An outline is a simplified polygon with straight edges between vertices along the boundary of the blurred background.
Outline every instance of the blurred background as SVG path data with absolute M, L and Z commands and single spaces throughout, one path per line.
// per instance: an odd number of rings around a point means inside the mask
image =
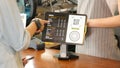
M 17 0 L 18 5 L 21 13 L 25 13 L 26 15 L 26 26 L 29 25 L 31 20 L 36 17 L 44 19 L 44 14 L 47 12 L 63 12 L 72 13 L 76 13 L 77 8 L 77 4 L 78 0 Z M 120 28 L 118 27 L 114 29 L 115 32 L 115 36 L 118 41 L 118 45 L 120 48 L 120 43 L 119 45 L 120 41 Z M 43 42 L 39 39 L 41 39 L 41 34 L 35 35 L 35 37 L 40 40 L 37 40 L 37 44 L 39 42 Z M 75 50 L 75 46 L 73 45 L 74 46 L 69 46 L 70 48 L 69 49 L 73 51 Z M 57 46 L 56 45 L 52 43 L 48 43 L 52 45 L 47 47 L 52 47 L 53 45 Z M 119 13 L 116 11 L 115 15 L 116 15 Z M 54 47 L 58 49 L 59 49 L 59 45 L 58 47 Z

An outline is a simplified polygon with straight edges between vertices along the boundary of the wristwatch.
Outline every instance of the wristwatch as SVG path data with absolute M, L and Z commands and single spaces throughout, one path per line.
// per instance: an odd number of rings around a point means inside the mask
M 41 27 L 40 19 L 39 18 L 35 18 L 31 20 L 33 21 L 31 22 L 35 22 L 36 26 L 37 26 L 37 30 L 39 30 Z

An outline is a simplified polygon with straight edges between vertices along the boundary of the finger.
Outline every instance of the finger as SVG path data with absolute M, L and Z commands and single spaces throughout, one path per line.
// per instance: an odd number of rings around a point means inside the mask
M 40 19 L 41 24 L 44 24 L 42 25 L 49 23 L 51 21 L 45 20 Z

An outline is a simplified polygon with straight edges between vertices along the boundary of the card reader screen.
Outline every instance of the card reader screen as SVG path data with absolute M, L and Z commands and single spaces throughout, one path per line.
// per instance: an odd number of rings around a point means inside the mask
M 67 27 L 68 14 L 66 13 L 61 13 L 47 12 L 45 15 L 45 19 L 50 21 L 50 23 L 49 23 L 45 26 L 45 30 L 41 33 L 43 33 L 42 36 L 42 40 L 44 41 L 53 42 L 51 41 L 58 42 L 64 42 L 65 40 L 66 33 Z

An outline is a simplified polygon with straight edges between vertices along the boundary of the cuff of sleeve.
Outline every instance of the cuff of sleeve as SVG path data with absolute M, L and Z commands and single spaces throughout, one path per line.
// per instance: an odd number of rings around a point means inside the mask
M 23 43 L 19 49 L 16 50 L 20 51 L 19 50 L 27 49 L 29 46 L 31 38 L 30 34 L 26 29 L 24 35 Z

